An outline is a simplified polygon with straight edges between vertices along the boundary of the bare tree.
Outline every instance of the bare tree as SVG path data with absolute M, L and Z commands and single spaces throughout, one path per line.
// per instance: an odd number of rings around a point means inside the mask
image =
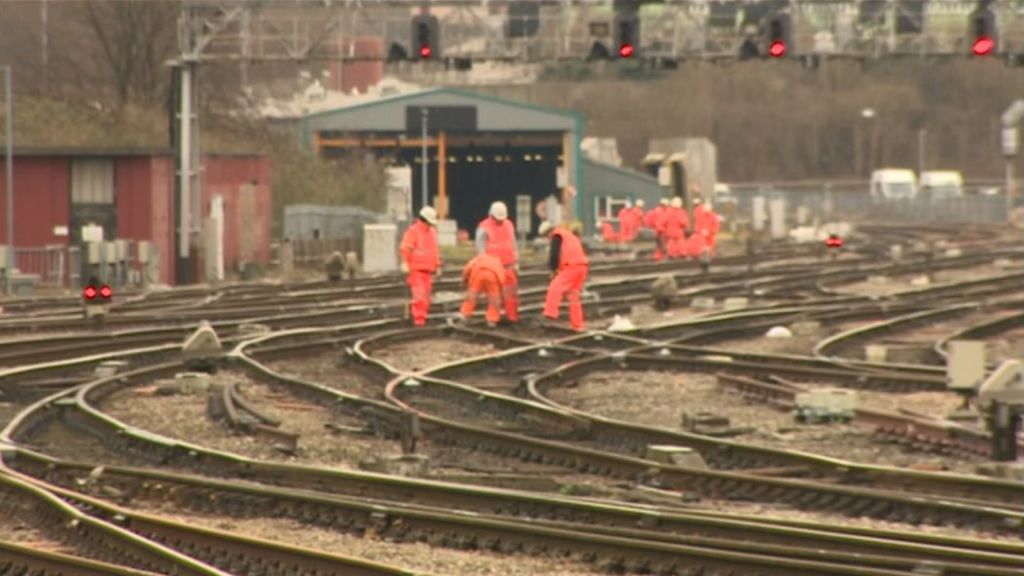
M 180 7 L 179 1 L 128 0 L 104 1 L 90 0 L 84 4 L 84 14 L 89 28 L 95 36 L 102 56 L 102 61 L 113 83 L 118 102 L 124 104 L 134 101 L 149 104 L 159 102 L 163 97 L 169 74 L 165 62 L 173 55 L 176 43 L 176 20 Z

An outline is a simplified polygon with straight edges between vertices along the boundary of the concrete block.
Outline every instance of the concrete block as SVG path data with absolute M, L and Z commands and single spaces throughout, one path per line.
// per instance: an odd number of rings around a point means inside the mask
M 398 268 L 396 226 L 392 224 L 366 224 L 364 228 L 363 244 L 364 266 L 364 272 L 395 272 Z
M 689 431 L 699 434 L 710 435 L 719 435 L 727 433 L 730 429 L 730 421 L 728 417 L 723 416 L 707 412 L 699 412 L 695 414 L 683 413 L 681 422 L 683 429 Z
M 182 394 L 195 394 L 206 393 L 210 388 L 210 377 L 208 374 L 199 372 L 184 372 L 175 375 L 175 382 L 178 392 Z
M 752 201 L 752 223 L 754 231 L 762 231 L 765 229 L 768 218 L 767 204 L 765 196 L 755 196 Z
M 780 326 L 774 326 L 767 331 L 765 335 L 768 338 L 791 338 L 793 335 L 791 331 L 788 328 Z
M 711 310 L 715 309 L 716 303 L 715 298 L 711 297 L 698 297 L 693 299 L 690 303 L 690 307 L 697 310 Z
M 948 258 L 953 258 L 957 257 L 962 256 L 963 253 L 961 249 L 957 248 L 951 248 L 944 251 L 944 256 Z
M 666 464 L 701 469 L 708 469 L 707 465 L 700 454 L 695 451 L 691 448 L 671 445 L 648 445 L 645 456 L 649 460 Z
M 424 476 L 429 472 L 430 466 L 429 456 L 419 454 L 409 454 L 396 456 L 385 456 L 360 462 L 359 467 L 364 470 L 386 474 L 410 477 L 419 477 Z
M 457 222 L 453 220 L 440 220 L 437 225 L 438 241 L 439 246 L 455 246 L 457 243 Z
M 183 354 L 186 358 L 203 358 L 216 356 L 223 353 L 223 348 L 218 336 L 211 326 L 204 321 L 197 330 L 185 340 L 182 350 Z
M 744 308 L 749 306 L 749 299 L 745 297 L 730 297 L 725 299 L 724 304 L 724 309 L 728 310 L 732 310 Z
M 981 475 L 1020 482 L 1024 482 L 1024 462 L 986 462 L 977 466 L 976 472 Z
M 923 275 L 912 278 L 910 282 L 911 286 L 919 287 L 923 287 L 931 285 L 930 277 Z
M 865 357 L 867 361 L 872 362 L 885 363 L 888 356 L 888 347 L 883 345 L 867 345 L 865 348 Z
M 115 375 L 129 365 L 127 361 L 111 360 L 109 361 L 105 361 L 101 363 L 95 368 L 94 373 L 97 378 L 108 378 Z
M 787 230 L 785 214 L 786 206 L 785 198 L 774 198 L 769 201 L 770 229 L 772 239 L 783 239 L 787 237 Z
M 794 323 L 789 326 L 791 333 L 796 336 L 812 336 L 820 333 L 822 329 L 821 323 L 817 321 L 800 321 Z

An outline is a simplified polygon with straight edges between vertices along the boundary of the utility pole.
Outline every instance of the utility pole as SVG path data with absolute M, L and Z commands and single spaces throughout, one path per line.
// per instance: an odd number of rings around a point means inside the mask
M 923 128 L 918 130 L 918 177 L 919 179 L 925 170 L 926 148 L 926 144 L 927 130 Z
M 428 205 L 429 192 L 428 151 L 427 141 L 428 133 L 428 124 L 429 112 L 427 108 L 421 108 L 421 157 L 422 161 L 421 168 L 421 199 L 422 201 L 421 208 Z
M 11 293 L 10 273 L 15 268 L 14 215 L 13 164 L 13 116 L 12 93 L 12 69 L 10 65 L 0 66 L 4 72 L 5 79 L 6 137 L 5 141 L 6 171 L 7 229 L 8 257 L 7 272 L 8 277 L 6 282 L 7 292 Z

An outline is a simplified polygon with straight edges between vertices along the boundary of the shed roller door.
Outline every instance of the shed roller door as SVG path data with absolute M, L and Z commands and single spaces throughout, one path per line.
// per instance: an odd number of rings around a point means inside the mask
M 114 165 L 112 160 L 98 159 L 77 159 L 72 161 L 72 167 L 71 198 L 72 204 L 114 204 Z

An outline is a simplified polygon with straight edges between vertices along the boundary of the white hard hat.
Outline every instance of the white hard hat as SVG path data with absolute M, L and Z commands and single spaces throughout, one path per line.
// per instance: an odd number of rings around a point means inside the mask
M 677 197 L 672 198 L 671 202 L 671 206 L 676 208 L 680 208 L 683 206 L 683 202 L 682 198 L 677 196 Z
M 489 213 L 491 217 L 499 221 L 505 220 L 508 216 L 506 204 L 500 201 L 496 201 L 491 205 Z
M 693 198 L 693 202 L 696 206 L 697 205 L 702 203 L 702 199 L 700 197 L 697 197 Z
M 662 206 L 668 206 L 669 204 L 669 199 L 665 198 L 661 198 L 658 203 Z
M 549 221 L 545 221 L 541 223 L 537 233 L 541 236 L 545 236 L 549 234 L 555 228 L 553 224 Z
M 645 201 L 642 199 L 638 199 L 635 204 L 636 207 L 640 207 L 641 208 L 645 206 Z
M 433 207 L 429 206 L 425 206 L 420 210 L 419 215 L 423 219 L 433 226 L 437 224 L 437 212 Z

